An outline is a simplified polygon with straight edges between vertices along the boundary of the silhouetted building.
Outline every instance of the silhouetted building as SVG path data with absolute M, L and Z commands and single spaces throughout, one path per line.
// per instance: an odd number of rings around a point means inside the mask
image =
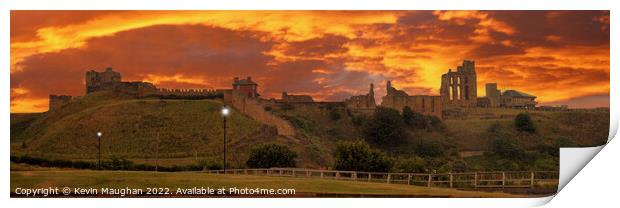
M 252 81 L 251 77 L 249 76 L 248 75 L 247 79 L 241 79 L 241 80 L 237 77 L 235 77 L 232 85 L 233 87 L 233 91 L 236 91 L 248 97 L 258 97 L 259 95 L 257 92 L 257 88 L 258 84 Z
M 445 108 L 458 107 L 476 107 L 477 98 L 476 73 L 474 61 L 464 60 L 461 66 L 457 66 L 457 70 L 453 72 L 451 68 L 446 74 L 442 74 L 441 80 L 440 93 L 443 104 Z

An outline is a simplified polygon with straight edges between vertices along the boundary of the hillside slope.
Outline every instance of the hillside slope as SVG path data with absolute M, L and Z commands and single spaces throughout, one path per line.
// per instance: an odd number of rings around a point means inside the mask
M 223 148 L 223 132 L 221 110 L 222 100 L 177 100 L 137 99 L 113 93 L 99 92 L 83 97 L 55 111 L 38 114 L 11 114 L 11 154 L 37 156 L 53 159 L 95 160 L 97 156 L 97 146 L 96 131 L 102 131 L 102 157 L 107 160 L 113 157 L 129 159 L 137 163 L 155 164 L 155 154 L 159 154 L 158 164 L 164 166 L 196 164 L 201 161 L 221 164 Z M 535 134 L 524 134 L 517 132 L 514 126 L 514 117 L 525 110 L 473 108 L 464 110 L 462 119 L 445 119 L 446 128 L 443 132 L 409 129 L 411 137 L 399 145 L 380 147 L 391 156 L 408 158 L 418 154 L 415 150 L 420 140 L 433 141 L 451 148 L 449 154 L 456 159 L 456 151 L 488 151 L 491 138 L 487 132 L 490 126 L 498 124 L 516 138 L 524 149 L 532 151 L 541 143 L 552 144 L 562 139 L 571 141 L 573 146 L 595 146 L 606 143 L 609 126 L 609 111 L 578 111 L 562 112 L 528 111 L 538 130 Z M 272 113 L 290 122 L 297 135 L 288 137 L 277 136 L 274 128 L 260 123 L 233 109 L 228 121 L 228 137 L 229 167 L 244 167 L 250 148 L 258 144 L 267 143 L 281 143 L 298 153 L 298 167 L 325 168 L 334 163 L 333 153 L 338 142 L 362 139 L 361 127 L 367 116 L 356 116 L 341 108 L 287 107 L 271 109 Z
M 103 92 L 90 94 L 56 111 L 43 113 L 35 116 L 12 115 L 11 154 L 25 154 L 50 158 L 75 159 L 94 159 L 97 155 L 97 146 L 96 131 L 102 131 L 102 154 L 104 158 L 117 157 L 140 160 L 154 158 L 159 145 L 159 158 L 191 158 L 192 164 L 196 160 L 220 160 L 223 146 L 223 119 L 220 113 L 222 104 L 220 100 L 160 100 L 134 99 L 121 95 Z M 257 122 L 233 110 L 228 120 L 229 156 L 237 163 L 244 163 L 243 157 L 251 145 L 266 142 L 275 142 L 277 138 L 273 129 Z M 177 164 L 180 160 L 171 162 Z

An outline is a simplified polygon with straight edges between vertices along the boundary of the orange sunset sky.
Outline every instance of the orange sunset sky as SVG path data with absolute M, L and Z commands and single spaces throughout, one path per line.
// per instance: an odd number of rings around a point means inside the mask
M 484 96 L 484 83 L 497 82 L 500 89 L 515 89 L 535 95 L 540 104 L 567 104 L 571 107 L 609 107 L 610 38 L 609 23 L 609 11 L 11 11 L 11 64 L 10 68 L 11 90 L 11 112 L 36 112 L 47 111 L 48 94 L 65 94 L 79 96 L 85 93 L 84 74 L 87 70 L 111 67 L 122 73 L 124 81 L 149 81 L 160 87 L 181 88 L 229 88 L 234 76 L 244 77 L 251 76 L 259 83 L 259 92 L 264 97 L 279 97 L 281 92 L 312 95 L 317 100 L 337 101 L 353 95 L 366 93 L 370 82 L 376 83 L 377 102 L 385 93 L 385 80 L 392 80 L 395 86 L 412 94 L 438 94 L 441 74 L 455 68 L 465 59 L 475 59 L 478 78 L 478 96 Z

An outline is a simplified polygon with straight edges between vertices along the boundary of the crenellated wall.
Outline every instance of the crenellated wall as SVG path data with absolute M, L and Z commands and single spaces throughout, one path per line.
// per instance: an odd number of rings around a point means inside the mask
M 162 88 L 158 88 L 155 93 L 154 96 L 156 96 L 162 98 L 192 98 L 196 99 L 205 98 L 210 98 L 218 96 L 223 96 L 223 94 L 225 90 L 215 89 L 174 89 Z

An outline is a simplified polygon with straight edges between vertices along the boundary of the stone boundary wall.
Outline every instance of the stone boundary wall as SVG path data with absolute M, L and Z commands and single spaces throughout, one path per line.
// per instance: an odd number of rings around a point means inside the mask
M 69 103 L 74 99 L 72 96 L 68 95 L 58 95 L 52 94 L 50 95 L 49 96 L 49 102 L 48 111 L 52 111 L 56 110 Z
M 156 93 L 159 95 L 166 96 L 211 96 L 221 92 L 215 89 L 174 89 L 162 88 L 158 88 Z
M 266 105 L 263 104 L 262 101 L 256 98 L 249 98 L 235 91 L 230 91 L 225 93 L 224 99 L 235 108 L 239 111 L 252 118 L 255 120 L 267 125 L 274 126 L 276 127 L 278 135 L 289 136 L 295 136 L 295 130 L 289 122 L 265 110 Z M 230 95 L 230 99 L 226 99 L 229 97 Z

